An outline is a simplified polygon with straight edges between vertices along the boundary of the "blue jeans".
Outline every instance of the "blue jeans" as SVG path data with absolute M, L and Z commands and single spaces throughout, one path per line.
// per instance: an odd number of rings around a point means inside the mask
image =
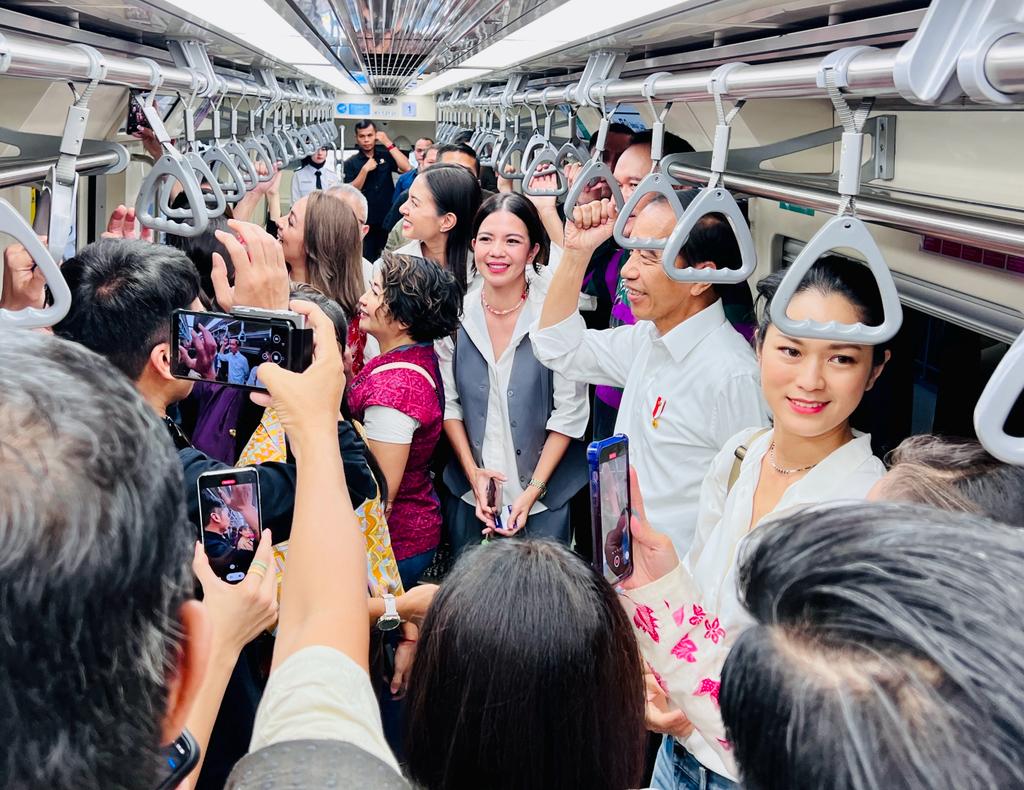
M 739 785 L 705 767 L 681 746 L 674 748 L 675 741 L 671 736 L 664 736 L 662 745 L 658 753 L 651 781 L 651 787 L 655 790 L 738 790 Z
M 409 590 L 417 584 L 420 578 L 433 561 L 436 550 L 435 548 L 422 553 L 397 561 L 398 569 L 404 590 Z

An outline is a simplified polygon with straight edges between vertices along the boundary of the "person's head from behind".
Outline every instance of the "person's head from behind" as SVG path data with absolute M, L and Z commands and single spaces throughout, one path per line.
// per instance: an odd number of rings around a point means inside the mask
M 436 595 L 423 625 L 409 685 L 407 758 L 411 779 L 426 790 L 454 787 L 520 788 L 527 787 L 590 788 L 616 790 L 640 786 L 643 759 L 644 699 L 641 659 L 626 615 L 611 586 L 568 548 L 551 541 L 511 540 L 467 551 Z
M 201 509 L 205 516 L 204 530 L 219 534 L 225 534 L 230 526 L 229 514 L 228 509 L 222 500 L 209 490 L 203 490 L 201 498 Z
M 533 266 L 536 271 L 547 262 L 550 243 L 535 206 L 526 198 L 516 193 L 498 193 L 484 201 L 474 220 L 473 243 L 475 268 L 493 289 L 514 283 L 519 287 L 525 286 L 526 266 Z
M 443 144 L 438 147 L 438 155 L 437 162 L 442 163 L 460 165 L 472 172 L 475 178 L 479 179 L 480 173 L 480 165 L 476 151 L 465 142 Z
M 350 207 L 354 214 L 360 230 L 361 237 L 365 237 L 369 230 L 368 219 L 368 201 L 361 191 L 350 184 L 341 184 L 326 190 L 327 194 L 337 198 Z
M 373 121 L 366 119 L 356 123 L 354 127 L 357 145 L 360 151 L 369 156 L 373 153 L 376 143 L 377 128 Z
M 229 254 L 224 246 L 216 237 L 216 230 L 231 232 L 226 216 L 218 216 L 209 220 L 206 230 L 194 237 L 188 237 L 166 234 L 166 243 L 170 246 L 183 251 L 193 263 L 200 276 L 200 285 L 203 293 L 210 298 L 214 297 L 214 289 L 212 280 L 213 254 L 218 252 L 224 260 L 228 271 L 229 282 L 233 282 L 234 268 Z
M 625 201 L 629 200 L 636 188 L 651 171 L 652 166 L 651 149 L 651 131 L 644 131 L 634 135 L 630 144 L 618 158 L 613 170 L 614 176 Z M 694 151 L 693 147 L 685 140 L 671 133 L 666 132 L 663 142 L 662 152 L 663 156 Z M 627 237 L 632 235 L 634 220 L 656 194 L 652 193 L 640 200 L 626 222 L 624 232 Z
M 383 350 L 401 343 L 407 338 L 414 342 L 431 342 L 451 334 L 457 329 L 462 310 L 463 288 L 452 273 L 432 262 L 416 256 L 385 252 L 375 268 L 370 288 L 361 298 L 359 304 L 359 328 L 377 338 Z
M 609 125 L 602 156 L 602 160 L 613 172 L 623 152 L 631 145 L 634 135 L 633 131 L 628 125 L 616 122 Z M 588 147 L 592 154 L 596 147 L 599 130 L 593 132 L 589 138 Z
M 481 203 L 481 192 L 478 181 L 464 166 L 439 162 L 421 172 L 414 180 L 410 188 L 408 198 L 401 208 L 402 232 L 406 239 L 420 240 L 429 250 L 437 250 L 438 255 L 443 253 L 444 259 L 437 262 L 449 268 L 462 282 L 466 282 L 466 267 L 472 236 L 472 221 Z
M 170 321 L 172 310 L 179 309 L 203 310 L 199 298 L 199 277 L 193 264 L 183 252 L 167 246 L 126 239 L 103 239 L 89 245 L 63 264 L 62 272 L 72 294 L 70 311 L 54 328 L 54 334 L 76 342 L 105 357 L 112 365 L 134 381 L 148 402 L 161 412 L 169 405 L 187 397 L 192 387 L 191 381 L 175 379 L 171 373 Z
M 352 207 L 335 196 L 316 191 L 296 201 L 288 215 L 278 221 L 278 232 L 285 258 L 291 269 L 293 279 L 309 282 L 337 301 L 350 312 L 354 312 L 363 287 L 361 229 Z
M 810 438 L 849 433 L 849 419 L 867 391 L 874 385 L 890 355 L 885 345 L 871 345 L 795 337 L 782 333 L 770 320 L 771 303 L 786 271 L 780 269 L 759 281 L 756 287 L 760 309 L 756 343 L 765 400 L 773 415 L 775 429 L 796 437 Z M 867 266 L 835 256 L 825 256 L 812 264 L 785 311 L 791 319 L 879 325 L 884 318 L 881 297 L 876 280 Z
M 715 302 L 718 298 L 713 284 L 679 282 L 670 278 L 663 269 L 661 250 L 638 249 L 632 251 L 621 272 L 632 312 L 637 319 L 651 320 L 662 333 Z M 740 251 L 733 232 L 727 220 L 720 214 L 710 214 L 699 220 L 676 260 L 676 267 L 735 269 L 740 267 Z M 653 195 L 639 212 L 634 223 L 631 236 L 666 240 L 675 228 L 676 216 L 672 206 L 664 196 Z
M 979 513 L 1002 523 L 1024 527 L 1024 468 L 1004 463 L 991 456 L 978 441 L 928 435 L 910 436 L 890 453 L 887 459 L 889 470 L 875 485 L 867 496 L 869 500 L 916 502 L 947 510 Z
M 844 503 L 843 507 L 813 508 L 775 522 L 740 562 L 739 592 L 755 624 L 739 636 L 725 663 L 720 693 L 721 711 L 745 787 L 751 790 L 866 790 L 883 787 L 946 790 L 1024 786 L 1024 632 L 1018 626 L 1024 599 L 1019 570 L 1024 564 L 1024 532 L 979 517 L 913 505 Z
M 181 467 L 163 424 L 124 377 L 110 374 L 108 361 L 76 344 L 47 335 L 11 331 L 0 344 L 0 366 L 5 372 L 4 396 L 0 401 L 0 552 L 4 558 L 0 578 L 5 648 L 0 653 L 0 693 L 5 701 L 4 749 L 0 750 L 0 775 L 9 787 L 79 788 L 84 787 L 156 788 L 166 765 L 158 750 L 178 737 L 197 692 L 208 652 L 205 612 L 191 597 L 193 578 L 190 567 L 196 532 L 186 521 Z

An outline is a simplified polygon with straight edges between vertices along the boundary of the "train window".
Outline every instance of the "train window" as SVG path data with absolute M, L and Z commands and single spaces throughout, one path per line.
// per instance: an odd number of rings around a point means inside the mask
M 862 402 L 852 421 L 857 428 L 871 433 L 875 452 L 882 456 L 909 435 L 928 433 L 976 439 L 973 423 L 974 406 L 996 366 L 1009 347 L 1009 339 L 1021 330 L 1011 323 L 1020 317 L 1000 306 L 959 294 L 955 295 L 940 287 L 894 273 L 904 310 L 903 326 L 892 344 L 892 358 L 884 374 Z M 1005 427 L 1011 435 L 1024 435 L 1024 398 L 1020 398 Z M 790 265 L 804 245 L 802 241 L 787 238 L 783 240 L 780 267 Z

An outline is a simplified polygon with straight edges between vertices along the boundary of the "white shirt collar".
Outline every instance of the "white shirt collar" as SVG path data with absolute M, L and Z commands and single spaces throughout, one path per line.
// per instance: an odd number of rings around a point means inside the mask
M 658 336 L 656 328 L 651 324 L 652 337 L 654 341 L 662 343 L 676 362 L 680 362 L 707 336 L 727 321 L 721 299 L 717 300 L 681 323 L 663 335 Z

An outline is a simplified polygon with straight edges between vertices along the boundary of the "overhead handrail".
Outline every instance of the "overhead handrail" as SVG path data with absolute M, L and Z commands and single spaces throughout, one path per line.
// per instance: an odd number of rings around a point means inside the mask
M 586 163 L 591 158 L 586 142 L 579 137 L 577 115 L 578 111 L 575 105 L 570 105 L 568 116 L 569 130 L 569 138 L 558 151 L 555 163 L 556 168 L 563 170 L 565 166 L 574 160 L 580 164 Z
M 272 149 L 267 146 L 268 141 L 265 135 L 258 134 L 256 123 L 257 108 L 250 106 L 248 110 L 248 136 L 242 143 L 242 147 L 254 165 L 263 164 L 265 173 L 258 174 L 258 178 L 261 183 L 266 183 L 274 177 L 275 167 L 275 157 Z
M 24 218 L 5 199 L 0 199 L 0 234 L 11 236 L 18 243 L 22 244 L 44 277 L 50 294 L 51 303 L 41 308 L 28 307 L 17 310 L 0 307 L 0 327 L 32 329 L 53 326 L 67 315 L 71 305 L 71 293 L 56 261 Z
M 163 79 L 158 70 L 154 76 L 155 84 L 145 100 L 142 109 L 148 123 L 164 153 L 156 162 L 141 184 L 136 202 L 136 214 L 142 226 L 163 232 L 186 237 L 195 237 L 206 230 L 210 218 L 200 184 L 192 165 L 173 145 L 153 101 Z M 182 210 L 187 216 L 180 213 L 175 217 L 160 216 L 162 186 L 173 179 L 180 184 L 187 200 L 188 210 Z
M 494 131 L 495 114 L 488 109 L 485 113 L 486 118 L 485 123 L 486 124 L 477 142 L 476 150 L 480 164 L 485 167 L 493 167 L 494 155 L 494 151 L 498 143 L 499 138 Z
M 611 170 L 603 160 L 603 155 L 610 123 L 610 118 L 618 108 L 618 103 L 612 108 L 612 112 L 608 113 L 603 92 L 600 99 L 602 115 L 594 151 L 590 159 L 581 170 L 571 188 L 567 192 L 564 210 L 566 218 L 570 218 L 579 199 L 587 185 L 596 180 L 603 180 L 610 188 L 613 200 L 620 211 L 624 203 L 623 196 Z
M 212 137 L 208 147 L 201 156 L 217 182 L 226 203 L 233 205 L 242 199 L 246 193 L 247 189 L 246 183 L 241 172 L 221 141 L 221 106 L 225 93 L 219 92 L 211 109 L 212 121 Z M 228 176 L 228 181 L 221 181 L 217 174 L 224 170 Z
M 1005 424 L 1012 410 L 1024 393 L 1024 333 L 1022 333 L 1006 352 L 987 383 L 976 405 L 974 413 L 974 425 L 979 440 L 988 452 L 1003 462 L 1024 466 L 1024 437 L 1014 436 L 1006 433 Z
M 863 128 L 873 103 L 873 98 L 862 99 L 856 111 L 852 111 L 840 89 L 848 85 L 847 72 L 850 61 L 863 50 L 857 47 L 836 51 L 824 59 L 819 77 L 827 90 L 844 129 L 841 146 L 838 190 L 842 198 L 837 216 L 828 221 L 811 239 L 786 272 L 772 301 L 770 312 L 772 321 L 781 332 L 795 336 L 874 345 L 893 339 L 902 324 L 902 307 L 889 269 L 867 226 L 855 215 L 855 201 L 860 188 L 860 171 L 863 141 Z M 818 322 L 810 319 L 794 320 L 787 315 L 787 308 L 807 272 L 822 255 L 837 248 L 852 249 L 863 256 L 877 283 L 883 307 L 883 322 L 875 327 L 861 323 L 845 324 L 836 321 Z
M 711 176 L 706 187 L 702 189 L 686 209 L 666 243 L 662 258 L 662 266 L 670 278 L 682 282 L 699 282 L 719 284 L 733 284 L 745 281 L 756 269 L 756 249 L 747 221 L 730 191 L 719 185 L 726 167 L 731 134 L 731 123 L 742 108 L 746 100 L 738 99 L 728 114 L 724 111 L 723 96 L 727 76 L 738 69 L 744 68 L 746 64 L 735 63 L 724 65 L 715 70 L 708 82 L 708 91 L 713 94 L 717 118 L 717 122 L 710 168 Z M 736 269 L 697 268 L 693 266 L 678 268 L 675 264 L 693 229 L 701 219 L 709 214 L 720 214 L 726 217 L 736 239 L 740 254 L 740 266 Z
M 48 195 L 49 215 L 47 235 L 47 244 L 51 257 L 57 261 L 61 260 L 74 226 L 79 180 L 76 163 L 85 139 L 89 114 L 88 103 L 99 84 L 105 78 L 107 69 L 103 55 L 96 48 L 83 44 L 71 44 L 72 47 L 85 53 L 90 61 L 88 84 L 81 94 L 76 93 L 73 83 L 69 83 L 74 97 L 74 103 L 69 107 L 57 160 L 47 175 L 42 188 L 43 195 Z
M 550 109 L 544 103 L 545 119 L 543 130 L 538 121 L 538 115 L 535 107 L 528 105 L 527 109 L 530 114 L 533 132 L 524 147 L 520 164 L 520 168 L 524 178 L 528 167 L 534 155 L 550 143 L 551 113 Z
M 665 102 L 660 115 L 655 108 L 653 99 L 654 81 L 668 73 L 660 72 L 649 76 L 645 82 L 643 92 L 654 118 L 651 141 L 651 170 L 640 182 L 622 208 L 613 227 L 613 236 L 616 243 L 623 249 L 665 249 L 668 243 L 665 239 L 630 237 L 625 235 L 625 226 L 641 201 L 649 194 L 660 194 L 667 200 L 678 221 L 684 214 L 684 210 L 675 190 L 676 182 L 666 173 L 662 172 L 661 163 L 663 154 L 665 131 L 665 120 L 674 102 Z
M 507 145 L 503 146 L 496 173 L 498 177 L 510 180 L 521 180 L 524 175 L 522 168 L 522 156 L 528 140 L 520 130 L 521 120 L 518 110 L 514 115 L 511 136 Z M 519 170 L 507 170 L 512 164 L 512 158 L 517 152 L 520 156 Z

